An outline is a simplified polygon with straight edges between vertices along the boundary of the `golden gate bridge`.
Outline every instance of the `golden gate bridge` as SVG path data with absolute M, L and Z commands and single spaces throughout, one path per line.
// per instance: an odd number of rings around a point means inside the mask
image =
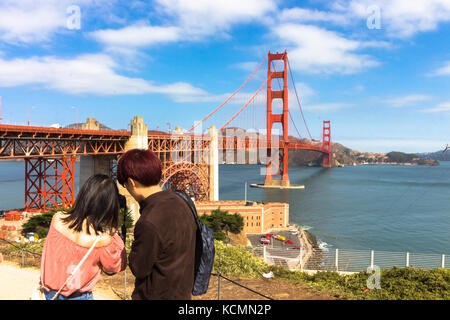
M 71 206 L 74 202 L 75 158 L 80 157 L 80 177 L 95 173 L 106 173 L 114 176 L 114 166 L 121 154 L 132 148 L 147 148 L 156 153 L 162 162 L 163 168 L 162 186 L 166 188 L 184 189 L 198 200 L 218 200 L 218 158 L 225 152 L 259 151 L 266 155 L 265 186 L 289 186 L 288 164 L 289 150 L 307 150 L 322 153 L 322 166 L 331 167 L 332 157 L 330 121 L 323 121 L 321 142 L 313 140 L 303 113 L 286 51 L 279 53 L 269 53 L 239 88 L 227 97 L 223 102 L 200 121 L 187 130 L 178 129 L 168 133 L 149 131 L 141 117 L 135 117 L 131 123 L 131 131 L 99 130 L 99 127 L 88 123 L 80 129 L 27 126 L 0 124 L 0 159 L 25 159 L 25 209 L 29 211 Z M 301 136 L 289 106 L 293 102 L 297 104 L 308 139 Z M 290 123 L 298 137 L 289 135 Z M 291 81 L 294 95 L 288 91 L 289 77 Z M 268 66 L 266 70 L 261 66 Z M 205 132 L 202 128 L 209 128 Z

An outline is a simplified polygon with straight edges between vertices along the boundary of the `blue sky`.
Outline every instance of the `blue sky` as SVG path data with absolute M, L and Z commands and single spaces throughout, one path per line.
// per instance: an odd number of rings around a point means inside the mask
M 3 123 L 26 124 L 29 112 L 31 125 L 69 124 L 75 122 L 78 110 L 80 122 L 92 116 L 113 129 L 125 128 L 134 115 L 143 116 L 150 129 L 168 129 L 167 123 L 189 128 L 219 105 L 242 84 L 269 51 L 287 51 L 306 119 L 313 138 L 320 139 L 322 120 L 332 120 L 332 140 L 361 151 L 388 151 L 421 152 L 435 151 L 450 143 L 450 0 L 348 0 L 334 1 L 228 0 L 165 0 L 143 1 L 57 0 L 23 1 L 1 0 L 0 5 L 0 91 Z M 298 113 L 290 100 L 290 106 L 297 123 L 301 123 Z M 304 129 L 299 125 L 300 133 L 306 137 Z

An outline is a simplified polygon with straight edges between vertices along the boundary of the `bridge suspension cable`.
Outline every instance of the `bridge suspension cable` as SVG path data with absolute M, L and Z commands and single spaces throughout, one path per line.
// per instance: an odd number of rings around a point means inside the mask
M 305 127 L 308 133 L 309 138 L 312 140 L 312 136 L 311 135 L 304 116 L 300 102 L 296 88 L 295 83 L 291 69 L 289 59 L 287 58 L 289 72 L 290 74 L 291 80 L 293 84 L 294 90 L 298 104 Z
M 266 84 L 270 78 L 271 77 L 267 77 L 263 84 L 260 87 L 256 92 L 242 108 L 226 123 L 221 127 L 219 131 L 223 129 L 237 117 L 253 100 L 261 90 Z M 270 73 L 273 74 L 278 66 L 282 60 L 279 60 L 273 71 Z M 285 54 L 283 54 L 282 57 L 283 60 Z
M 301 137 L 301 135 L 296 125 L 291 113 L 289 109 L 288 114 L 289 112 L 289 116 L 299 137 L 300 139 Z M 279 78 L 277 78 L 277 81 L 280 92 L 282 90 Z M 273 62 L 271 62 L 272 68 L 273 66 Z
M 203 119 L 188 130 L 187 133 L 188 133 L 193 130 L 202 123 L 210 117 L 225 105 L 235 94 L 239 92 L 242 87 L 249 81 L 258 70 L 267 58 L 267 55 L 261 62 L 257 68 L 254 71 L 242 85 L 226 100 L 218 107 Z

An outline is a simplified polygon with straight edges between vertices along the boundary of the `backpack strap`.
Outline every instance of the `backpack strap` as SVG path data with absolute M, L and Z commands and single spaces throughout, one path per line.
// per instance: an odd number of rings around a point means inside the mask
M 58 295 L 66 285 L 72 278 L 90 254 L 96 245 L 99 240 L 101 236 L 102 235 L 98 235 L 90 248 L 82 259 L 79 263 L 74 269 L 61 287 L 53 297 L 51 300 L 55 300 Z
M 174 194 L 175 193 L 179 196 L 187 203 L 191 210 L 194 216 L 194 218 L 199 229 L 201 230 L 201 227 L 200 222 L 198 218 L 198 215 L 196 210 L 195 205 L 189 196 L 183 191 L 178 190 L 174 190 Z

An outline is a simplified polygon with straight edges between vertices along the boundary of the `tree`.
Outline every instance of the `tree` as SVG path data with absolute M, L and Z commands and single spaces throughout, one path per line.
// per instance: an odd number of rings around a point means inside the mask
M 71 209 L 65 209 L 59 208 L 37 215 L 31 217 L 27 222 L 22 225 L 22 235 L 31 232 L 37 233 L 40 239 L 47 237 L 51 222 L 54 215 L 57 212 L 63 211 L 67 212 Z M 121 209 L 119 213 L 119 230 L 123 220 L 125 214 L 125 223 L 127 230 L 134 226 L 134 220 L 130 209 L 127 206 L 125 209 Z
M 226 239 L 229 232 L 236 234 L 240 233 L 243 229 L 244 225 L 243 218 L 239 213 L 229 214 L 228 211 L 223 211 L 219 208 L 212 211 L 211 214 L 204 214 L 199 217 L 199 220 L 206 225 L 212 230 L 214 234 L 214 239 L 222 241 Z
M 129 207 L 127 205 L 127 207 L 120 210 L 119 215 L 119 230 L 122 225 L 124 220 L 124 215 L 125 217 L 125 225 L 127 229 L 129 229 L 133 227 L 134 223 L 134 219 L 131 211 Z
M 64 209 L 60 208 L 56 209 L 41 214 L 30 217 L 28 221 L 22 225 L 22 235 L 31 232 L 37 233 L 40 239 L 44 238 L 47 236 L 53 216 L 57 212 L 64 211 L 66 212 L 70 209 Z

